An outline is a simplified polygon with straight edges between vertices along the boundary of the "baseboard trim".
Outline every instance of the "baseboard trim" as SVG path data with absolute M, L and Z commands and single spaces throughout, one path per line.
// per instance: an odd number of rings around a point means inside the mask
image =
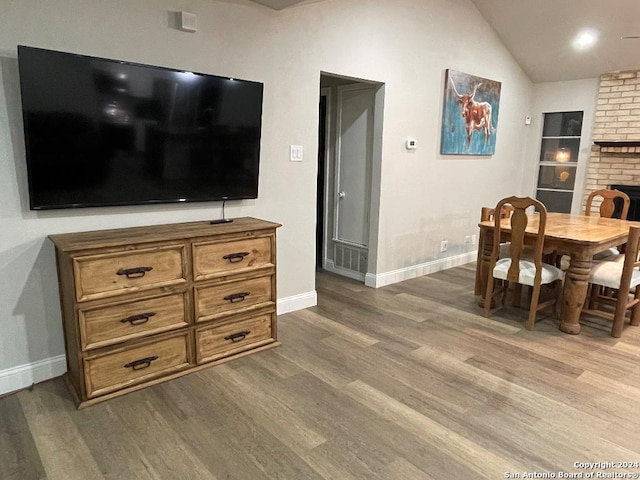
M 477 251 L 475 251 L 428 262 L 380 274 L 374 274 L 368 273 L 365 278 L 365 285 L 375 288 L 378 288 L 421 276 L 433 273 L 469 263 L 477 259 Z
M 277 308 L 278 314 L 283 314 L 300 310 L 317 305 L 317 295 L 316 290 L 309 292 L 280 299 L 278 299 Z
M 67 370 L 66 359 L 65 355 L 58 356 L 20 366 L 14 367 L 0 371 L 0 395 L 14 392 L 29 387 L 34 384 L 56 377 L 63 375 Z

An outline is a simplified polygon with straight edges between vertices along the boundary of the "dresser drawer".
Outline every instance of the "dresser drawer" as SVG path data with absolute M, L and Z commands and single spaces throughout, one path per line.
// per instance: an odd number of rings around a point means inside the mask
M 272 301 L 272 276 L 263 276 L 249 279 L 228 282 L 207 286 L 197 286 L 195 290 L 196 321 L 204 321 L 251 309 L 258 305 Z
M 152 343 L 97 357 L 85 359 L 86 385 L 86 393 L 88 397 L 100 395 L 178 371 L 189 367 L 188 356 L 187 335 L 185 334 Z
M 272 258 L 271 237 L 257 237 L 225 242 L 193 244 L 194 275 L 196 281 L 241 271 L 250 270 L 273 266 Z
M 196 331 L 197 357 L 197 363 L 203 363 L 211 361 L 263 345 L 274 342 L 272 330 L 272 317 L 276 313 L 268 313 L 250 319 L 203 328 Z
M 74 258 L 74 266 L 76 281 L 76 296 L 78 301 L 100 298 L 164 286 L 173 285 L 185 282 L 185 248 L 181 245 L 153 248 L 99 255 L 83 256 Z
M 155 334 L 187 326 L 187 320 L 185 294 L 176 294 L 91 309 L 83 310 L 79 312 L 81 340 L 83 350 L 93 349 L 148 335 Z

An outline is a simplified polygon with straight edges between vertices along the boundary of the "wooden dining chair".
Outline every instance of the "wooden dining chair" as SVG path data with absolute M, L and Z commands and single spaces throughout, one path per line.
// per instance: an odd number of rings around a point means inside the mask
M 613 322 L 610 336 L 618 338 L 621 336 L 626 317 L 626 312 L 630 310 L 630 324 L 636 326 L 640 325 L 640 265 L 638 258 L 640 249 L 640 227 L 631 226 L 624 255 L 616 261 L 605 261 L 597 262 L 591 269 L 589 276 L 589 291 L 582 312 L 607 319 Z
M 590 193 L 587 198 L 585 209 L 585 215 L 590 216 L 592 212 L 594 200 L 598 199 L 598 196 L 602 198 L 598 211 L 600 217 L 612 218 L 616 207 L 615 200 L 619 198 L 622 203 L 622 208 L 620 218 L 621 219 L 626 221 L 630 205 L 630 197 L 625 193 L 616 189 L 601 189 Z
M 494 297 L 501 295 L 501 305 L 504 306 L 510 282 L 532 287 L 529 309 L 529 315 L 526 324 L 527 331 L 533 329 L 537 312 L 543 308 L 553 305 L 553 311 L 556 315 L 556 305 L 560 295 L 563 272 L 556 266 L 542 262 L 547 211 L 545 206 L 539 201 L 529 197 L 517 197 L 513 196 L 500 200 L 494 209 L 499 212 L 504 204 L 510 204 L 514 210 L 509 220 L 510 226 L 509 238 L 510 244 L 510 256 L 503 258 L 499 258 L 500 242 L 503 238 L 503 231 L 500 218 L 496 218 L 493 231 L 494 239 L 489 268 L 486 293 L 484 301 L 484 312 L 485 318 L 489 316 Z M 525 235 L 529 222 L 526 210 L 533 206 L 538 212 L 538 223 Z M 553 284 L 552 297 L 540 303 L 541 285 Z M 525 245 L 525 238 L 535 243 L 531 254 L 524 255 Z M 494 292 L 495 279 L 502 280 L 501 286 Z
M 590 216 L 592 212 L 594 200 L 602 199 L 598 209 L 600 217 L 612 218 L 616 207 L 615 200 L 618 199 L 622 203 L 622 207 L 619 219 L 626 220 L 630 206 L 630 197 L 625 193 L 616 189 L 602 189 L 591 192 L 587 198 L 585 208 L 585 215 Z M 622 246 L 610 248 L 602 252 L 595 254 L 593 260 L 601 260 L 621 253 Z
M 484 233 L 481 228 L 478 237 L 478 248 L 476 269 L 475 282 L 475 295 L 481 295 L 481 269 L 482 253 L 484 242 Z M 480 222 L 494 220 L 494 215 L 495 211 L 494 208 L 488 207 L 481 207 L 481 213 Z M 506 205 L 502 208 L 501 217 L 506 218 L 510 217 L 513 212 L 513 207 L 510 205 Z M 503 242 L 502 253 L 506 253 Z

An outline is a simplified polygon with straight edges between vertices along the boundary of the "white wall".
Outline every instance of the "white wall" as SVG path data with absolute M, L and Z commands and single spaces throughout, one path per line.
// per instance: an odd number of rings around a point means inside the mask
M 64 372 L 64 352 L 53 250 L 45 236 L 55 233 L 207 219 L 219 216 L 220 204 L 196 204 L 36 212 L 29 212 L 15 47 L 20 44 L 263 81 L 265 86 L 260 187 L 258 200 L 227 204 L 228 216 L 255 216 L 284 224 L 278 233 L 278 296 L 285 310 L 315 303 L 315 192 L 319 80 L 321 70 L 385 83 L 385 98 L 380 227 L 374 283 L 385 284 L 446 266 L 448 258 L 467 260 L 475 247 L 462 242 L 465 236 L 476 233 L 480 206 L 495 204 L 503 196 L 522 193 L 526 129 L 522 118 L 531 111 L 532 85 L 469 0 L 331 0 L 278 12 L 240 0 L 130 0 L 123 2 L 96 0 L 0 0 L 0 179 L 0 214 L 1 222 L 0 251 L 0 393 Z M 503 82 L 495 155 L 491 157 L 439 156 L 439 146 L 444 74 L 447 67 Z M 198 15 L 198 33 L 190 34 L 171 28 L 170 11 L 187 10 Z M 298 164 L 287 161 L 290 144 L 304 145 L 306 160 Z M 403 148 L 407 137 L 418 139 L 418 150 L 410 153 Z M 437 251 L 441 239 L 449 239 L 449 251 L 444 255 Z
M 535 84 L 533 88 L 532 119 L 527 140 L 525 162 L 527 166 L 523 180 L 523 191 L 531 192 L 534 197 L 536 190 L 543 124 L 544 113 L 572 111 L 583 111 L 583 122 L 580 146 L 572 206 L 572 213 L 577 214 L 582 213 L 584 209 L 584 192 L 586 177 L 592 142 L 592 133 L 599 86 L 599 78 L 560 82 L 551 82 Z

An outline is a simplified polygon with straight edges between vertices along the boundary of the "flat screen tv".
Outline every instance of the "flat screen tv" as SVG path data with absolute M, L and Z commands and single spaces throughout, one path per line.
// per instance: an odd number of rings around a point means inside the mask
M 26 150 L 30 205 L 31 210 L 159 203 L 208 201 L 257 198 L 259 170 L 263 88 L 262 83 L 23 46 L 18 46 L 18 58 Z

